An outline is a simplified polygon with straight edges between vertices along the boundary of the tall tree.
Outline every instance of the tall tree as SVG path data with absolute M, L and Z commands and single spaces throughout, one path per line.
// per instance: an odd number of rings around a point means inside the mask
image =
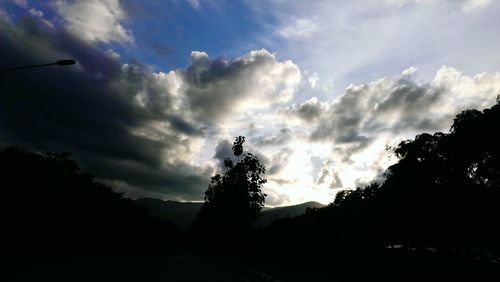
M 224 160 L 225 171 L 212 177 L 208 188 L 205 194 L 205 201 L 201 208 L 193 227 L 193 231 L 197 232 L 206 231 L 218 236 L 224 234 L 242 234 L 242 232 L 250 230 L 258 217 L 264 205 L 266 195 L 262 191 L 263 185 L 268 181 L 261 176 L 266 173 L 266 169 L 257 156 L 248 152 L 244 152 L 243 145 L 245 141 L 245 137 L 240 136 L 235 138 L 232 149 L 235 157 L 234 161 L 228 158 Z

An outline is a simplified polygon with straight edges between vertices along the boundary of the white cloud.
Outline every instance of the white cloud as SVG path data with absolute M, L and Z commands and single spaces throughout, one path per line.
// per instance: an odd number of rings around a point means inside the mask
M 298 18 L 294 18 L 291 23 L 288 23 L 283 27 L 278 30 L 278 34 L 285 38 L 300 39 L 305 39 L 309 38 L 317 32 L 318 32 L 320 28 L 318 24 L 314 20 L 310 19 Z
M 0 7 L 0 21 L 3 21 L 7 23 L 12 23 L 12 20 L 8 13 Z
M 489 0 L 467 0 L 462 6 L 462 10 L 465 12 L 469 12 L 478 9 L 484 8 L 488 6 L 493 1 Z
M 319 82 L 320 78 L 318 73 L 312 73 L 307 79 L 308 82 L 311 88 L 315 88 L 319 86 Z
M 200 9 L 201 7 L 201 5 L 200 0 L 187 0 L 190 6 L 195 9 Z
M 35 8 L 31 8 L 30 7 L 29 12 L 33 17 L 37 17 L 40 21 L 40 22 L 44 24 L 48 27 L 52 28 L 54 27 L 53 23 L 45 19 L 45 15 L 42 11 Z
M 462 11 L 468 12 L 488 6 L 493 1 L 489 0 L 447 0 L 448 4 L 457 4 L 461 6 Z M 445 2 L 441 0 L 383 0 L 388 3 L 395 4 L 401 7 L 407 4 L 429 4 L 433 3 L 433 4 Z
M 466 75 L 456 69 L 451 67 L 443 66 L 437 73 L 431 85 L 434 87 L 442 89 L 446 89 L 446 98 L 442 100 L 440 106 L 443 111 L 449 111 L 452 113 L 456 113 L 462 109 L 469 108 L 474 108 L 481 109 L 491 106 L 499 92 L 500 86 L 500 72 L 490 73 L 482 73 L 472 76 Z
M 31 8 L 29 11 L 31 15 L 39 17 L 43 17 L 44 15 L 45 14 L 41 11 L 34 8 Z
M 117 0 L 97 0 L 75 1 L 66 1 L 60 0 L 55 3 L 58 12 L 64 19 L 67 25 L 68 29 L 78 36 L 89 42 L 133 42 L 134 39 L 131 31 L 123 26 L 122 23 L 126 16 L 124 11 Z
M 24 8 L 28 8 L 29 5 L 28 4 L 27 0 L 15 0 L 14 2 L 19 6 Z
M 109 49 L 104 52 L 104 53 L 107 57 L 117 61 L 119 60 L 121 56 L 115 51 L 113 49 Z
M 418 4 L 427 3 L 435 1 L 436 0 L 384 0 L 385 2 L 398 5 L 399 6 L 403 6 L 407 4 Z
M 418 68 L 411 66 L 413 67 L 410 67 L 406 69 L 402 72 L 402 76 L 405 77 L 409 77 L 415 74 L 418 70 Z

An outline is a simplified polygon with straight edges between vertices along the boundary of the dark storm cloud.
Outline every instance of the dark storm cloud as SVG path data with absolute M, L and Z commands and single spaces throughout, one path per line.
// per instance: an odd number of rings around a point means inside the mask
M 218 169 L 221 171 L 225 170 L 224 162 L 225 158 L 230 159 L 234 162 L 238 160 L 237 159 L 234 155 L 232 148 L 232 143 L 227 140 L 221 140 L 217 145 L 215 149 L 215 153 L 213 157 L 216 161 L 218 166 Z
M 117 160 L 97 155 L 84 155 L 80 160 L 84 162 L 86 166 L 97 174 L 105 176 L 105 180 L 118 181 L 123 182 L 132 187 L 136 187 L 146 191 L 157 192 L 164 197 L 171 198 L 179 198 L 185 200 L 200 200 L 203 192 L 206 188 L 213 171 L 209 168 L 195 167 L 182 161 L 177 161 L 171 164 L 167 164 L 160 166 L 153 166 L 142 163 Z
M 168 195 L 179 195 L 187 199 L 201 198 L 209 178 L 210 170 L 193 166 L 184 160 L 190 144 L 184 135 L 202 135 L 201 131 L 182 117 L 170 114 L 172 107 L 171 96 L 162 79 L 145 66 L 138 64 L 121 65 L 95 48 L 62 29 L 54 28 L 36 19 L 27 19 L 14 26 L 0 21 L 0 39 L 2 50 L 0 57 L 3 66 L 13 66 L 51 62 L 65 58 L 74 58 L 79 64 L 75 66 L 62 67 L 58 66 L 0 74 L 0 139 L 4 145 L 18 145 L 36 150 L 67 151 L 75 153 L 82 165 L 102 179 L 122 181 L 128 185 Z M 153 124 L 158 121 L 165 122 L 170 129 L 167 134 Z
M 191 123 L 188 122 L 180 116 L 176 115 L 172 115 L 169 117 L 169 121 L 172 127 L 176 130 L 184 133 L 191 136 L 202 136 L 204 135 L 204 131 L 200 128 L 196 127 Z

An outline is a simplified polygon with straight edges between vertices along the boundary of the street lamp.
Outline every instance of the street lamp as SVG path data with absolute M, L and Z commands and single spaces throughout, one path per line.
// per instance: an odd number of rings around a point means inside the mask
M 67 59 L 63 60 L 60 60 L 56 62 L 52 63 L 43 64 L 33 65 L 23 66 L 17 67 L 13 67 L 2 69 L 0 69 L 0 74 L 2 74 L 9 71 L 13 71 L 26 69 L 42 67 L 54 65 L 63 66 L 71 65 L 75 65 L 76 63 L 76 61 L 72 59 Z

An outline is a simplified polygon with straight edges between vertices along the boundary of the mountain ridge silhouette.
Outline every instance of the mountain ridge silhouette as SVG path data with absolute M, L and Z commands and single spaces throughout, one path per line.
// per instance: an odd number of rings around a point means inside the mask
M 171 200 L 164 200 L 153 198 L 141 198 L 134 200 L 134 202 L 148 208 L 150 215 L 163 219 L 168 219 L 175 223 L 179 228 L 185 232 L 189 231 L 193 222 L 203 203 L 204 202 L 183 202 Z M 299 204 L 287 206 L 272 207 L 266 207 L 262 210 L 262 214 L 255 223 L 256 227 L 264 227 L 270 224 L 274 220 L 290 217 L 294 217 L 305 213 L 307 208 L 320 208 L 326 206 L 322 204 L 314 201 L 309 201 Z

